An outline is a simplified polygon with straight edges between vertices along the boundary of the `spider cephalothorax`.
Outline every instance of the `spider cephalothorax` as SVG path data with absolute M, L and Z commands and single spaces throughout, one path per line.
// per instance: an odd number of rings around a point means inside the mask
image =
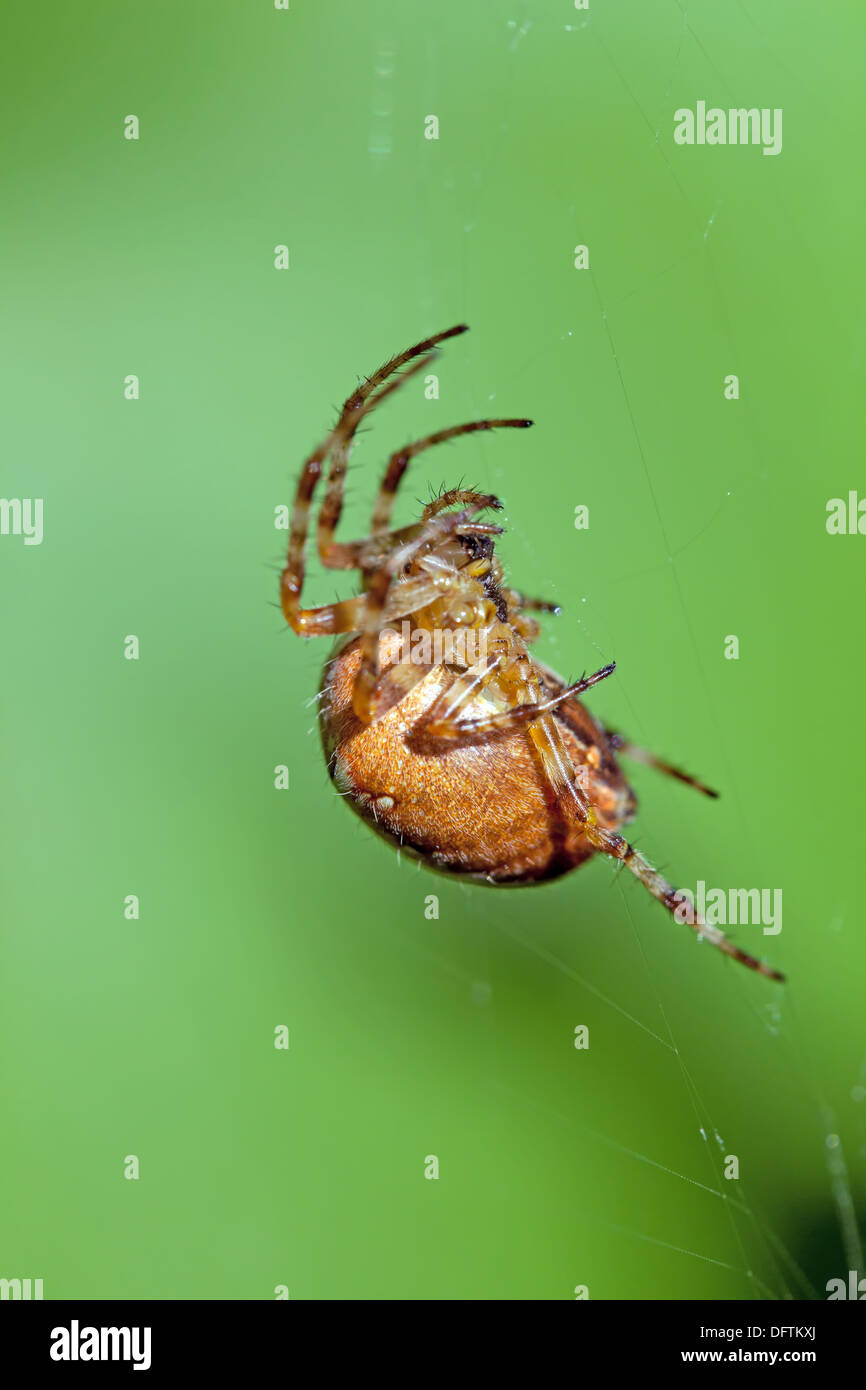
M 388 361 L 347 399 L 334 429 L 306 461 L 299 480 L 281 589 L 282 612 L 295 632 L 304 635 L 343 635 L 342 645 L 325 665 L 320 696 L 321 731 L 329 769 L 338 789 L 376 830 L 432 868 L 486 884 L 532 884 L 559 876 L 600 852 L 620 861 L 673 913 L 684 900 L 618 831 L 634 815 L 636 800 L 617 763 L 616 752 L 630 754 L 714 796 L 703 784 L 604 729 L 578 697 L 612 673 L 613 663 L 569 686 L 529 653 L 540 627 L 529 611 L 557 611 L 555 605 L 527 598 L 506 585 L 494 543 L 502 528 L 480 517 L 502 507 L 495 496 L 461 488 L 447 490 L 425 507 L 418 523 L 392 530 L 393 498 L 413 457 L 440 442 L 481 430 L 530 427 L 527 419 L 488 419 L 440 430 L 393 453 L 375 501 L 369 537 L 350 543 L 336 542 L 349 451 L 359 425 L 388 395 L 430 363 L 440 342 L 466 331 L 463 324 L 427 339 Z M 310 610 L 300 607 L 311 502 L 328 458 L 331 462 L 317 525 L 318 551 L 325 567 L 360 571 L 362 591 L 357 597 Z M 773 979 L 782 977 L 692 914 L 686 920 L 725 953 Z

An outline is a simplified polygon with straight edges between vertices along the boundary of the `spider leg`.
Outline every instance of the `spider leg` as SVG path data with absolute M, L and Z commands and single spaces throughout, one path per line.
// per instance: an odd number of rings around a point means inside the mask
M 611 748 L 625 756 L 639 762 L 694 788 L 710 798 L 718 798 L 719 794 L 695 777 L 665 760 L 660 758 L 610 729 L 605 730 Z
M 529 611 L 543 612 L 558 615 L 561 611 L 560 606 L 550 601 L 527 597 L 518 591 L 509 588 L 502 591 L 507 605 L 509 621 L 526 644 L 532 644 L 541 634 L 542 628 L 536 619 L 526 616 Z
M 496 496 L 482 494 L 473 490 L 455 489 L 450 489 L 426 505 L 422 514 L 422 521 L 428 521 L 447 508 L 457 505 L 470 508 L 480 505 L 498 510 L 502 509 L 502 504 Z M 517 425 L 524 426 L 532 423 L 528 421 L 518 421 Z
M 429 640 L 430 630 L 420 625 L 412 629 L 412 635 L 394 632 L 394 640 L 403 643 L 403 651 L 408 636 L 410 654 L 407 660 L 395 661 L 383 671 L 377 666 L 368 699 L 369 723 L 375 723 L 408 694 L 421 679 L 442 663 L 429 647 L 430 659 L 422 646 L 415 643 L 416 633 Z M 423 575 L 391 587 L 384 611 L 383 622 L 389 624 L 442 598 L 444 586 Z M 455 661 L 463 658 L 465 654 L 465 645 L 456 647 Z M 387 626 L 380 629 L 380 637 L 386 638 L 384 654 L 388 653 Z M 455 588 L 459 591 L 460 577 L 455 573 Z M 476 633 L 474 629 L 463 628 L 456 631 Z M 383 654 L 376 645 L 380 659 Z M 449 685 L 447 694 L 454 689 Z
M 422 369 L 437 344 L 466 330 L 466 325 L 460 325 L 423 341 L 388 361 L 350 395 L 345 402 L 336 426 L 306 460 L 299 479 L 289 536 L 287 562 L 281 576 L 281 605 L 287 621 L 296 633 L 319 633 L 318 620 L 312 616 L 316 610 L 303 610 L 300 605 L 305 569 L 304 555 L 309 526 L 310 506 L 325 463 L 332 450 L 351 440 L 362 419 L 393 390 L 398 388 L 409 376 Z M 337 477 L 329 485 L 330 513 L 340 517 L 345 459 L 343 454 L 341 474 L 338 460 Z M 401 366 L 413 362 L 408 372 L 392 381 L 388 380 Z
M 386 620 L 386 611 L 394 577 L 428 545 L 453 534 L 501 534 L 501 528 L 471 520 L 471 512 L 488 508 L 494 499 L 488 496 L 480 496 L 478 501 L 469 509 L 434 518 L 413 528 L 416 534 L 390 552 L 378 569 L 370 575 L 366 598 L 367 606 L 361 638 L 361 665 L 356 675 L 353 690 L 353 710 L 361 721 L 368 724 L 374 719 L 373 699 L 380 675 L 379 654 L 379 637 Z
M 366 593 L 353 598 L 318 607 L 299 610 L 293 628 L 304 636 L 336 635 L 364 629 L 368 605 Z M 443 588 L 429 574 L 415 577 L 389 589 L 384 616 L 386 621 L 401 618 L 441 597 Z M 383 564 L 391 550 L 415 539 L 421 527 L 416 523 L 400 531 L 387 533 L 388 544 L 380 549 L 368 549 L 366 544 L 360 549 L 359 564 L 367 573 Z
M 500 428 L 528 428 L 533 424 L 529 419 L 485 419 L 447 428 L 433 433 L 398 450 L 391 456 L 377 496 L 372 518 L 371 531 L 375 533 L 387 529 L 390 522 L 395 496 L 411 460 L 424 451 L 440 443 L 468 434 Z M 436 512 L 426 507 L 422 518 L 426 520 Z M 474 494 L 461 494 L 460 502 L 469 501 Z
M 336 431 L 325 497 L 318 520 L 317 535 L 319 553 L 323 563 L 330 568 L 354 568 L 356 563 L 354 556 L 356 545 L 338 545 L 333 538 L 342 512 L 345 478 L 349 457 L 357 428 L 365 416 L 401 382 L 424 370 L 431 360 L 438 345 L 450 338 L 467 331 L 465 325 L 459 325 L 418 343 L 393 359 L 376 373 L 377 387 L 407 363 L 414 363 L 401 378 L 382 389 L 340 429 Z
M 443 442 L 471 433 L 505 427 L 528 428 L 533 423 L 528 419 L 483 419 L 443 429 L 402 447 L 392 454 L 377 495 L 371 522 L 371 537 L 353 542 L 337 544 L 333 538 L 334 529 L 339 518 L 342 502 L 328 504 L 338 459 L 336 450 L 328 487 L 328 493 L 319 516 L 318 531 L 319 554 L 324 564 L 330 568 L 355 568 L 365 564 L 371 555 L 384 554 L 393 542 L 402 538 L 409 528 L 398 531 L 388 531 L 397 491 L 412 459 L 425 450 Z M 424 509 L 422 520 L 427 520 L 448 506 L 458 504 L 469 505 L 481 495 L 476 492 L 454 490 Z M 344 475 L 351 439 L 347 439 L 345 449 L 346 456 L 337 472 L 337 484 Z M 429 359 L 424 359 L 417 369 L 424 366 Z M 498 508 L 500 504 L 496 501 L 489 504 Z M 408 371 L 401 380 L 412 374 Z
M 348 569 L 356 567 L 358 543 L 339 544 L 334 541 L 334 533 L 341 517 L 344 498 L 345 479 L 349 458 L 357 430 L 362 422 L 382 401 L 429 365 L 436 356 L 434 351 L 412 363 L 401 375 L 383 384 L 376 393 L 366 400 L 345 419 L 341 418 L 332 434 L 331 447 L 331 465 L 328 475 L 326 492 L 319 514 L 317 525 L 317 545 L 321 561 L 327 568 Z
M 455 720 L 454 714 L 477 690 L 469 687 L 465 677 L 458 677 L 456 684 L 459 688 L 462 681 L 467 692 L 455 705 L 452 701 L 444 713 L 424 721 L 424 730 L 436 738 L 472 741 L 481 741 L 489 738 L 506 735 L 553 711 L 556 707 L 567 699 L 578 696 L 610 675 L 615 669 L 614 662 L 592 674 L 544 699 L 517 705 L 508 710 L 469 720 Z M 499 658 L 487 677 L 494 674 L 503 659 Z
M 511 600 L 516 610 L 543 612 L 556 615 L 560 614 L 562 610 L 560 604 L 550 601 L 528 597 L 520 592 L 509 588 L 507 592 L 507 598 Z
M 619 861 L 673 914 L 684 905 L 684 899 L 670 883 L 618 832 L 605 829 L 598 824 L 596 814 L 585 794 L 577 784 L 570 758 L 551 720 L 547 716 L 530 727 L 528 735 L 537 748 L 547 775 L 565 815 L 579 825 L 595 849 Z M 716 927 L 706 924 L 696 912 L 690 911 L 686 919 L 701 938 L 705 938 L 727 955 L 766 977 L 781 981 L 785 977 L 738 947 Z
M 427 573 L 402 580 L 400 584 L 392 584 L 388 593 L 383 616 L 385 621 L 390 621 L 408 616 L 441 598 L 443 593 L 443 586 Z
M 512 626 L 527 646 L 538 639 L 542 631 L 540 623 L 535 619 L 515 611 L 510 617 L 510 622 Z
M 628 740 L 612 729 L 605 728 L 604 732 L 612 750 L 663 773 L 687 785 L 691 786 L 710 798 L 717 799 L 720 794 L 694 776 Z M 558 691 L 562 689 L 561 682 L 555 679 L 551 671 L 545 667 L 544 672 L 545 683 L 551 688 Z
M 456 676 L 451 683 L 438 697 L 413 734 L 415 743 L 423 743 L 426 734 L 436 738 L 442 736 L 441 731 L 446 729 L 448 737 L 452 730 L 461 731 L 467 726 L 456 717 L 466 704 L 479 694 L 500 671 L 509 657 L 505 650 L 487 655 Z
M 363 594 L 353 598 L 314 608 L 299 610 L 297 621 L 301 626 L 293 624 L 294 630 L 305 636 L 337 635 L 362 630 L 365 624 L 367 609 L 367 596 Z M 386 620 L 401 618 L 441 597 L 442 589 L 431 577 L 421 576 L 406 581 L 390 590 L 385 613 Z M 411 538 L 418 530 L 417 525 L 405 528 L 405 533 L 391 533 L 396 544 Z
M 359 631 L 364 625 L 366 610 L 366 595 L 361 595 L 350 599 L 312 608 L 299 610 L 296 623 L 292 623 L 293 630 L 300 635 L 310 637 L 344 634 Z
M 623 863 L 657 900 L 673 912 L 683 905 L 683 898 L 671 884 L 623 837 L 616 832 L 607 831 L 596 825 L 587 827 L 586 832 L 589 839 L 598 849 Z M 700 938 L 705 938 L 724 953 L 755 971 L 773 980 L 783 981 L 785 976 L 738 947 L 719 929 L 704 922 L 693 910 L 686 919 Z
M 415 686 L 435 668 L 431 665 L 411 660 L 396 663 L 377 676 L 370 698 L 371 723 L 377 722 L 410 693 Z

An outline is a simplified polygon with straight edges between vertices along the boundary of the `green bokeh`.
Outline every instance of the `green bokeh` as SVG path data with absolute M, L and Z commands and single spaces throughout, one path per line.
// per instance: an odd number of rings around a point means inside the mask
M 844 1151 L 856 1203 L 864 1173 L 862 855 L 862 581 L 866 538 L 826 535 L 826 500 L 866 486 L 863 464 L 862 13 L 849 4 L 669 2 L 473 0 L 294 0 L 284 13 L 267 1 L 9 3 L 2 101 L 3 496 L 44 498 L 44 544 L 0 536 L 4 612 L 3 983 L 2 1277 L 43 1277 L 46 1297 L 269 1298 L 280 1283 L 296 1298 L 569 1298 L 580 1283 L 596 1298 L 744 1298 L 804 1291 L 779 1247 L 783 1242 L 817 1290 L 847 1268 L 827 1164 Z M 383 459 L 407 438 L 487 412 L 532 415 L 535 432 L 464 440 L 420 459 L 399 507 L 405 521 L 430 486 L 464 477 L 504 496 L 509 530 L 500 547 L 514 584 L 562 601 L 538 651 L 568 677 L 616 658 L 618 671 L 591 699 L 600 716 L 722 788 L 716 805 L 638 767 L 636 842 L 679 883 L 784 889 L 784 931 L 774 939 L 744 927 L 739 938 L 790 973 L 782 991 L 724 961 L 603 862 L 553 886 L 519 893 L 466 888 L 402 865 L 334 796 L 320 756 L 312 704 L 325 644 L 298 642 L 272 605 L 285 535 L 272 527 L 301 461 L 359 375 L 420 336 L 464 319 L 474 330 L 442 354 L 438 401 L 409 386 L 374 421 L 355 453 L 346 534 L 361 534 Z M 784 152 L 673 145 L 673 110 L 697 102 L 784 109 Z M 323 603 L 352 586 L 313 568 L 312 588 Z M 727 1153 L 740 1157 L 740 1183 L 720 1178 Z M 273 790 L 274 765 L 290 767 L 290 791 Z M 124 1180 L 124 1155 L 139 1155 L 141 1180 Z M 123 919 L 128 893 L 141 895 L 141 920 Z M 290 271 L 272 268 L 276 244 L 290 246 Z M 590 246 L 590 271 L 572 268 L 576 244 Z M 140 375 L 141 400 L 124 400 L 126 374 Z M 288 1054 L 272 1047 L 277 1024 L 292 1030 Z M 141 660 L 123 659 L 125 635 L 140 637 Z M 590 1026 L 589 1052 L 571 1046 L 578 1023 Z M 723 399 L 726 374 L 740 376 L 740 400 Z M 424 1180 L 425 1155 L 439 1156 L 440 1181 Z M 723 659 L 725 635 L 739 636 L 740 660 Z M 130 113 L 141 118 L 140 141 L 122 138 Z M 429 892 L 440 895 L 439 921 L 424 918 Z M 590 530 L 573 527 L 579 503 L 590 506 Z

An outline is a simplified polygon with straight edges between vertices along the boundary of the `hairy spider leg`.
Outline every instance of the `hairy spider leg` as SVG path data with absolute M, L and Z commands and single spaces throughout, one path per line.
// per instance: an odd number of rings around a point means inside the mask
M 455 720 L 451 708 L 442 715 L 424 723 L 425 730 L 437 738 L 476 742 L 485 739 L 507 735 L 552 711 L 567 699 L 579 696 L 613 673 L 616 663 L 612 663 L 545 699 L 519 704 L 506 711 L 494 712 L 487 716 L 464 720 Z
M 422 520 L 427 521 L 452 506 L 472 506 L 484 495 L 474 490 L 455 488 L 445 492 L 425 506 L 422 515 Z M 497 510 L 502 510 L 502 504 L 499 499 L 492 495 L 487 495 L 486 505 Z
M 526 419 L 494 418 L 469 422 L 437 431 L 412 443 L 403 446 L 392 454 L 378 492 L 373 511 L 371 529 L 374 534 L 387 529 L 391 519 L 396 493 L 412 459 L 427 449 L 444 442 L 469 434 L 501 428 L 517 428 L 522 429 L 531 427 L 532 421 Z M 422 519 L 435 514 L 426 508 Z
M 562 610 L 560 605 L 556 602 L 529 597 L 514 589 L 507 589 L 506 598 L 511 600 L 517 611 L 532 611 L 543 612 L 559 616 Z
M 365 599 L 348 601 L 354 608 L 339 604 L 326 605 L 319 609 L 302 609 L 300 602 L 305 570 L 304 554 L 309 527 L 309 515 L 313 497 L 326 460 L 332 448 L 347 434 L 351 436 L 367 413 L 387 395 L 424 366 L 424 354 L 430 361 L 429 350 L 445 339 L 466 331 L 463 324 L 422 341 L 388 361 L 346 399 L 336 426 L 306 460 L 299 479 L 289 535 L 287 562 L 281 574 L 281 607 L 288 623 L 298 634 L 315 635 L 356 630 L 362 626 L 362 616 L 366 608 Z M 422 360 L 393 382 L 387 381 L 400 367 L 420 356 Z
M 572 763 L 553 722 L 546 717 L 529 727 L 529 735 L 539 752 L 546 773 L 564 814 L 575 823 L 581 826 L 590 844 L 599 851 L 623 863 L 651 894 L 673 914 L 685 901 L 671 883 L 661 875 L 620 833 L 602 828 L 587 797 L 578 785 Z M 738 947 L 716 927 L 706 924 L 696 912 L 691 912 L 687 920 L 701 938 L 705 938 L 722 952 L 766 977 L 781 981 L 784 976 Z
M 389 360 L 347 400 L 332 439 L 332 455 L 325 496 L 319 515 L 317 533 L 319 553 L 323 563 L 330 568 L 350 569 L 356 566 L 357 544 L 339 545 L 333 539 L 342 512 L 346 470 L 356 431 L 362 420 L 394 389 L 395 383 L 383 390 L 377 389 L 404 366 L 413 363 L 400 380 L 409 379 L 425 369 L 433 359 L 439 344 L 469 330 L 461 324 L 427 338 Z
M 366 541 L 338 543 L 333 538 L 342 513 L 348 460 L 357 430 L 364 419 L 389 396 L 427 367 L 437 356 L 435 351 L 411 363 L 401 375 L 392 378 L 338 424 L 333 433 L 330 449 L 331 461 L 325 497 L 320 509 L 317 525 L 317 544 L 320 558 L 325 567 L 333 569 L 349 569 L 357 567 L 359 553 Z
M 606 728 L 605 732 L 612 749 L 633 760 L 639 762 L 692 787 L 708 797 L 716 799 L 720 794 L 695 777 L 673 764 L 655 755 L 616 732 Z
M 708 786 L 697 778 L 667 761 L 662 759 L 613 730 L 605 726 L 604 731 L 612 751 L 618 752 L 694 788 L 710 798 L 718 799 L 719 793 Z M 562 685 L 546 667 L 544 670 L 545 685 L 556 691 L 562 690 Z

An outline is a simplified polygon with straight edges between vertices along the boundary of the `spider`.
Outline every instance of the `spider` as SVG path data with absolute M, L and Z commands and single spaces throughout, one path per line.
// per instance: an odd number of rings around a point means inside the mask
M 623 864 L 672 914 L 685 900 L 618 831 L 634 817 L 637 803 L 615 755 L 631 756 L 712 796 L 716 794 L 692 777 L 605 728 L 578 698 L 612 674 L 614 662 L 569 685 L 529 653 L 541 629 L 531 612 L 559 612 L 558 607 L 508 588 L 494 546 L 504 529 L 479 515 L 502 510 L 497 496 L 459 487 L 447 490 L 424 507 L 420 521 L 395 530 L 391 525 L 395 496 L 412 460 L 432 446 L 479 431 L 529 428 L 530 419 L 483 419 L 436 431 L 391 454 L 374 504 L 369 537 L 348 543 L 336 540 L 349 455 L 358 428 L 378 405 L 435 360 L 439 345 L 467 330 L 461 324 L 425 339 L 389 360 L 349 396 L 332 431 L 305 461 L 298 483 L 281 586 L 281 610 L 294 632 L 303 636 L 337 635 L 342 641 L 325 665 L 319 694 L 322 741 L 329 772 L 339 792 L 376 831 L 435 870 L 484 884 L 536 885 L 575 869 L 599 852 Z M 361 592 L 356 597 L 314 608 L 301 607 L 311 506 L 329 457 L 330 465 L 317 522 L 318 555 L 327 569 L 359 571 Z M 784 977 L 740 948 L 693 912 L 676 914 L 721 951 L 768 978 Z

